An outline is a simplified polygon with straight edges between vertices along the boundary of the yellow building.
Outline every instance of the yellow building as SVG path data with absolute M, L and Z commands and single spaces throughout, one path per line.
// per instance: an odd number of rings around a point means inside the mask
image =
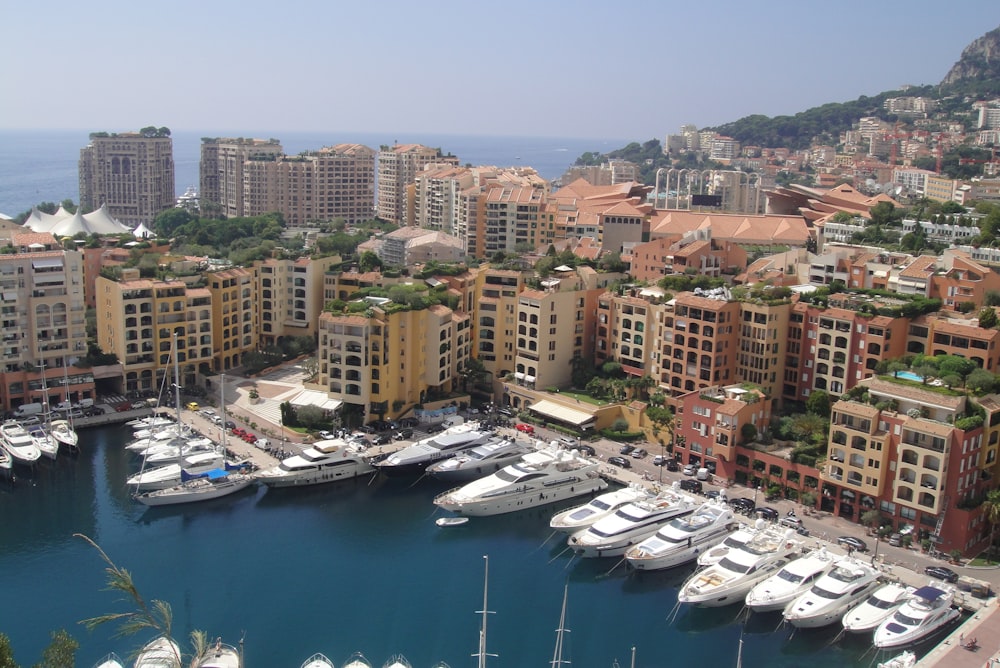
M 277 345 L 283 338 L 291 336 L 315 336 L 317 332 L 317 320 L 324 307 L 325 275 L 331 266 L 340 262 L 340 258 L 336 256 L 314 259 L 306 257 L 294 259 L 271 258 L 254 264 L 259 282 L 258 287 L 260 298 L 260 346 L 265 347 Z
M 201 341 L 211 342 L 213 349 L 213 371 L 223 372 L 240 365 L 244 353 L 257 350 L 259 346 L 259 320 L 258 305 L 260 301 L 258 293 L 258 282 L 256 272 L 243 268 L 234 268 L 205 274 L 214 306 L 211 324 L 206 327 L 203 323 L 198 334 Z

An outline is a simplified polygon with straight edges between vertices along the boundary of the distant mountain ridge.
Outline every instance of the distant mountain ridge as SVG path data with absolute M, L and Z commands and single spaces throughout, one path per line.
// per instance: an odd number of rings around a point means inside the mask
M 1000 26 L 975 40 L 963 49 L 961 56 L 942 81 L 940 85 L 942 89 L 970 80 L 981 81 L 1000 80 Z

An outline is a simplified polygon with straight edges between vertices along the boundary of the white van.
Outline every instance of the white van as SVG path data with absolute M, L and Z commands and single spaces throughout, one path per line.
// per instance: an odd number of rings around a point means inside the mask
M 702 467 L 697 470 L 696 476 L 697 480 L 703 481 L 707 481 L 711 479 L 711 474 L 707 468 Z
M 27 403 L 16 408 L 14 412 L 14 417 L 19 418 L 41 414 L 43 411 L 43 403 Z

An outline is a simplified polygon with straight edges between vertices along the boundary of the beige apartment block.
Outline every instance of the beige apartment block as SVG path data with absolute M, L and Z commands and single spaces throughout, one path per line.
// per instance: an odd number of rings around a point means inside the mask
M 117 134 L 91 133 L 89 144 L 80 150 L 79 171 L 80 205 L 82 210 L 92 210 L 104 206 L 112 217 L 131 229 L 143 224 L 150 226 L 159 213 L 174 206 L 176 201 L 174 164 L 171 137 L 126 133 Z
M 93 397 L 93 374 L 89 371 L 70 366 L 87 352 L 82 256 L 79 252 L 62 250 L 51 234 L 12 232 L 6 233 L 16 252 L 0 255 L 0 366 L 0 404 L 6 411 L 26 403 L 47 401 L 52 405 L 69 398 Z
M 97 278 L 97 315 L 98 344 L 103 352 L 117 355 L 123 367 L 126 391 L 159 391 L 165 377 L 174 378 L 172 351 L 175 343 L 181 385 L 191 385 L 197 383 L 197 375 L 214 369 L 211 334 L 213 318 L 212 292 L 207 288 L 193 288 L 178 280 L 163 281 L 138 278 L 138 271 L 125 272 L 126 278 L 117 282 L 104 277 Z
M 259 282 L 258 289 L 260 297 L 260 346 L 265 347 L 277 345 L 282 338 L 289 336 L 315 336 L 317 332 L 317 322 L 324 304 L 325 275 L 331 266 L 341 261 L 338 255 L 315 259 L 310 258 L 286 259 L 271 258 L 254 264 Z
M 382 146 L 378 154 L 378 191 L 376 213 L 379 218 L 400 226 L 415 224 L 410 216 L 413 209 L 407 207 L 408 199 L 413 197 L 413 186 L 419 173 L 429 164 L 458 166 L 458 159 L 453 156 L 442 156 L 440 150 L 416 144 L 395 144 L 391 146 Z
M 211 324 L 198 332 L 200 341 L 211 343 L 213 348 L 213 371 L 224 372 L 240 365 L 243 355 L 259 348 L 259 287 L 256 271 L 238 267 L 205 274 L 208 289 L 212 296 L 213 310 Z
M 247 192 L 258 190 L 262 186 L 253 179 L 247 184 L 247 179 L 251 178 L 244 170 L 249 161 L 273 163 L 284 152 L 278 139 L 228 138 L 202 138 L 199 184 L 200 205 L 205 213 L 218 211 L 224 218 L 246 216 Z

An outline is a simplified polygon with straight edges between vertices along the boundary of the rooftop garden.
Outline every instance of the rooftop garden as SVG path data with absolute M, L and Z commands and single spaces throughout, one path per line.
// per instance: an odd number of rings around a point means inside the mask
M 422 310 L 441 303 L 454 311 L 459 305 L 459 297 L 449 292 L 444 285 L 431 289 L 423 284 L 400 284 L 387 287 L 376 287 L 364 288 L 352 294 L 348 301 L 338 299 L 330 300 L 325 306 L 323 310 L 337 314 L 351 314 L 367 312 L 374 305 L 364 299 L 368 297 L 377 297 L 391 300 L 378 307 L 385 312 L 390 313 L 405 310 Z

